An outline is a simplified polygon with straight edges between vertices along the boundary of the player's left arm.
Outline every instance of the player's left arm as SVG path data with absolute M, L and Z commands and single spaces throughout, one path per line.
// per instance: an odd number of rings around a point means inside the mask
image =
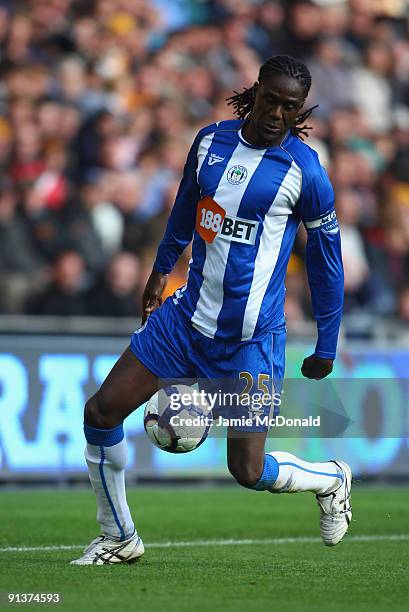
M 166 285 L 168 276 L 182 252 L 191 241 L 193 235 L 196 217 L 196 205 L 200 197 L 200 191 L 197 179 L 197 156 L 199 143 L 203 135 L 203 129 L 195 139 L 188 155 L 179 189 L 168 221 L 165 233 L 158 249 L 152 272 L 147 282 L 142 299 L 142 324 L 146 321 L 149 315 L 162 304 L 162 295 Z
M 334 206 L 334 194 L 332 186 L 325 171 L 321 166 L 317 166 L 311 178 L 303 188 L 300 203 L 300 214 L 307 231 L 306 262 L 308 278 L 311 294 L 313 315 L 317 323 L 318 337 L 314 354 L 304 360 L 301 370 L 304 376 L 315 379 L 321 379 L 330 374 L 333 368 L 342 313 L 344 290 L 344 278 L 342 260 L 340 233 Z
M 162 240 L 158 248 L 156 259 L 154 263 L 153 270 L 163 274 L 169 274 L 172 270 L 179 257 L 192 239 L 195 227 L 197 204 L 200 198 L 200 188 L 198 182 L 197 172 L 198 164 L 198 147 L 205 132 L 203 128 L 196 137 L 189 152 L 185 165 L 183 174 L 172 210 L 168 220 L 166 230 Z

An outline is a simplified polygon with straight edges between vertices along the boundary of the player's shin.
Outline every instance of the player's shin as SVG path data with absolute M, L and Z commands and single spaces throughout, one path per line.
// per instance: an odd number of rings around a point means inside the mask
M 90 481 L 96 496 L 97 504 L 97 519 L 100 524 L 102 534 L 118 540 L 127 540 L 134 532 L 134 526 L 127 503 L 125 485 L 125 469 L 127 461 L 127 447 L 122 424 L 112 429 L 103 430 L 84 424 L 84 431 L 87 442 L 85 452 L 85 456 L 88 467 Z

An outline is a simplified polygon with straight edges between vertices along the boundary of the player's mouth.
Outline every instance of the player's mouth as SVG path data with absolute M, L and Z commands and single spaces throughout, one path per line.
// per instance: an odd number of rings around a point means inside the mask
M 262 131 L 267 134 L 276 135 L 282 133 L 282 127 L 274 125 L 268 124 L 264 124 L 260 127 L 262 127 Z

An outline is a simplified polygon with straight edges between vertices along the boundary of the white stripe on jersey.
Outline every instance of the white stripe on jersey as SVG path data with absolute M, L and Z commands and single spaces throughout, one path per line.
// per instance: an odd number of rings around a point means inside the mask
M 224 295 L 223 283 L 231 242 L 224 240 L 220 240 L 216 238 L 212 244 L 206 243 L 206 257 L 202 272 L 203 280 L 196 308 L 191 319 L 193 327 L 208 337 L 214 338 L 217 328 L 217 319 L 222 308 Z M 236 216 L 242 199 L 250 180 L 264 156 L 266 149 L 257 150 L 245 146 L 239 142 L 228 162 L 226 169 L 214 195 L 214 199 L 220 206 L 224 208 L 228 216 Z M 238 184 L 232 184 L 227 180 L 228 170 L 236 165 L 244 166 L 248 173 L 245 181 Z
M 255 262 L 254 273 L 243 320 L 242 340 L 247 340 L 252 338 L 257 322 L 259 314 L 268 284 L 274 271 L 278 258 L 284 233 L 289 216 L 301 193 L 301 180 L 302 176 L 300 168 L 293 162 L 278 191 L 274 200 L 265 216 L 261 238 Z
M 207 154 L 211 144 L 214 136 L 214 132 L 213 132 L 203 137 L 199 144 L 197 154 L 198 159 L 198 163 L 196 173 L 198 178 L 202 166 Z

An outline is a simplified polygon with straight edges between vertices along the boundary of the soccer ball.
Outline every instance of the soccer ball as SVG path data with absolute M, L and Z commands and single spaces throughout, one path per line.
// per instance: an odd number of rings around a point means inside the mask
M 152 396 L 146 405 L 144 416 L 144 428 L 149 438 L 154 445 L 165 451 L 173 453 L 183 453 L 192 451 L 202 444 L 207 437 L 212 421 L 211 408 L 202 395 L 191 387 L 186 385 L 171 385 L 161 389 Z

